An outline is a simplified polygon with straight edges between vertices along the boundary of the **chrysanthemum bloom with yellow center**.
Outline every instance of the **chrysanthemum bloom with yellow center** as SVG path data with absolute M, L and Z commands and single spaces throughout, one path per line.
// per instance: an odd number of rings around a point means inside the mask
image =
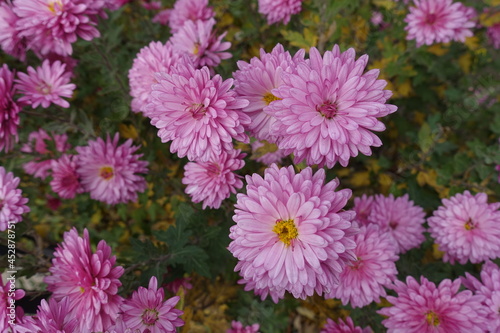
M 446 333 L 450 332 L 463 333 L 478 333 L 485 332 L 487 325 L 486 311 L 481 302 L 484 296 L 475 296 L 468 290 L 459 292 L 461 284 L 459 279 L 453 280 L 445 279 L 437 286 L 422 276 L 419 283 L 410 275 L 406 280 L 406 284 L 397 280 L 393 288 L 397 293 L 398 297 L 388 296 L 387 300 L 393 305 L 382 309 L 377 313 L 389 317 L 381 322 L 387 329 L 388 333 L 404 332 L 409 333 Z
M 246 283 L 246 290 L 252 289 L 264 299 L 269 293 L 276 303 L 287 291 L 297 298 L 304 298 L 316 292 L 320 295 L 329 291 L 338 280 L 339 275 L 345 265 L 355 258 L 353 251 L 355 244 L 353 238 L 358 229 L 350 224 L 355 214 L 351 211 L 342 211 L 351 194 L 349 189 L 334 191 L 339 184 L 338 180 L 333 180 L 324 185 L 325 173 L 322 169 L 313 174 L 311 167 L 296 174 L 292 166 L 280 169 L 274 164 L 265 171 L 263 178 L 259 175 L 246 176 L 247 186 L 247 194 L 238 194 L 234 220 L 237 224 L 231 227 L 229 249 L 239 261 L 235 269 L 243 278 L 241 283 Z

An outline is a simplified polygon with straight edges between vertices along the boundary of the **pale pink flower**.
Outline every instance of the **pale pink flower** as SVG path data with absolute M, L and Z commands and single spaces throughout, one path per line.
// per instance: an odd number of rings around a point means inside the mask
M 154 16 L 152 20 L 153 23 L 157 23 L 163 25 L 167 25 L 169 21 L 172 9 L 164 9 Z
M 107 8 L 112 11 L 115 11 L 122 7 L 126 4 L 130 2 L 132 0 L 105 0 L 106 5 L 104 6 Z
M 213 11 L 212 7 L 208 7 L 208 0 L 177 0 L 174 5 L 174 6 L 169 15 L 168 24 L 170 28 L 172 33 L 174 33 L 178 31 L 182 28 L 186 21 L 195 21 L 199 20 L 203 21 L 207 21 L 211 19 L 215 16 L 215 12 Z
M 181 157 L 187 156 L 190 161 L 207 162 L 213 156 L 218 156 L 224 151 L 229 152 L 233 150 L 233 139 L 248 143 L 248 138 L 244 131 L 244 126 L 250 122 L 249 117 L 240 110 L 248 105 L 248 101 L 239 97 L 230 89 L 233 83 L 232 79 L 223 80 L 219 74 L 211 78 L 209 68 L 195 69 L 190 66 L 179 65 L 171 68 L 171 74 L 161 73 L 156 74 L 158 84 L 153 85 L 152 100 L 144 110 L 144 114 L 151 119 L 151 124 L 159 128 L 158 135 L 163 143 L 171 141 L 170 151 Z
M 369 57 L 365 54 L 355 61 L 355 52 L 353 48 L 342 53 L 336 44 L 332 51 L 326 51 L 323 57 L 315 47 L 311 48 L 309 61 L 297 64 L 296 73 L 282 72 L 283 84 L 271 92 L 280 99 L 269 105 L 273 110 L 276 120 L 270 128 L 284 138 L 279 143 L 279 148 L 295 155 L 295 164 L 305 160 L 308 165 L 326 166 L 331 169 L 337 162 L 346 167 L 350 158 L 356 156 L 360 152 L 366 155 L 371 155 L 371 147 L 382 146 L 382 141 L 371 131 L 384 131 L 385 125 L 377 119 L 396 111 L 398 107 L 385 103 L 393 92 L 383 89 L 388 82 L 377 79 L 380 70 L 374 69 L 363 74 Z
M 71 147 L 67 141 L 68 138 L 66 134 L 58 134 L 52 133 L 49 135 L 44 129 L 40 129 L 37 131 L 31 132 L 28 137 L 28 143 L 24 144 L 21 149 L 22 152 L 27 153 L 34 156 L 34 159 L 23 164 L 23 168 L 25 172 L 37 178 L 44 179 L 49 176 L 52 166 L 52 162 L 56 154 L 64 152 L 71 148 Z M 53 147 L 54 149 L 49 150 L 49 147 Z
M 487 28 L 487 36 L 490 44 L 496 49 L 500 49 L 500 23 L 497 23 Z
M 153 10 L 151 11 L 160 10 L 162 6 L 162 5 L 161 1 L 147 0 L 141 0 L 140 3 L 142 7 L 148 10 Z
M 129 71 L 128 75 L 130 88 L 130 94 L 133 98 L 131 103 L 132 111 L 136 112 L 143 111 L 143 109 L 151 100 L 151 88 L 152 84 L 158 83 L 155 78 L 155 73 L 160 72 L 170 73 L 170 67 L 182 60 L 180 54 L 173 51 L 171 43 L 151 42 L 149 45 L 141 49 L 134 60 L 132 67 Z
M 439 246 L 439 250 L 445 252 L 443 260 L 453 263 L 456 261 L 464 265 L 468 260 L 472 263 L 478 263 L 490 259 L 494 259 L 500 257 L 500 203 L 493 203 L 489 204 L 487 194 L 483 193 L 472 195 L 468 190 L 461 194 L 457 194 L 451 198 L 442 200 L 443 205 L 439 207 L 427 221 L 431 235 Z
M 42 55 L 46 55 L 51 52 L 63 55 L 72 55 L 72 45 L 79 37 L 88 41 L 100 36 L 99 32 L 96 28 L 97 22 L 97 15 L 101 14 L 105 1 L 69 0 L 13 0 L 14 12 L 19 18 L 17 22 L 17 27 L 20 37 L 25 37 L 28 41 L 27 47 Z M 97 4 L 101 4 L 101 8 L 97 7 Z
M 300 12 L 302 8 L 301 7 L 303 0 L 258 0 L 259 9 L 259 13 L 265 16 L 267 20 L 268 24 L 272 24 L 281 22 L 286 25 L 290 20 L 291 16 Z
M 274 163 L 280 164 L 283 158 L 287 156 L 283 150 L 279 149 L 277 145 L 270 143 L 266 141 L 255 141 L 251 143 L 252 153 L 250 158 L 269 166 Z
M 354 197 L 354 205 L 353 209 L 356 213 L 355 221 L 360 225 L 368 225 L 370 222 L 368 218 L 372 211 L 373 204 L 375 197 L 373 196 L 368 196 L 364 194 L 360 197 Z
M 464 42 L 466 37 L 474 36 L 471 30 L 475 25 L 471 18 L 476 15 L 471 8 L 465 7 L 462 3 L 458 2 L 453 3 L 453 0 L 414 0 L 415 7 L 410 7 L 410 12 L 404 20 L 408 24 L 405 28 L 408 32 L 406 39 L 411 40 L 415 39 L 417 47 L 424 44 L 429 45 L 441 42 L 459 41 Z
M 413 201 L 409 200 L 408 194 L 396 198 L 391 194 L 387 197 L 380 195 L 376 195 L 373 203 L 371 212 L 368 218 L 369 223 L 374 223 L 380 226 L 381 230 L 389 233 L 394 242 L 398 245 L 397 253 L 404 253 L 410 249 L 419 247 L 425 239 L 424 233 L 425 229 L 423 225 L 425 221 L 425 213 L 422 207 L 415 205 Z
M 14 278 L 10 279 L 4 284 L 2 275 L 0 278 L 0 333 L 9 332 L 9 329 L 13 329 L 19 322 L 19 312 L 20 311 L 16 310 L 21 308 L 15 306 L 15 301 L 22 299 L 25 295 L 24 290 L 16 288 L 15 283 L 16 279 L 14 273 Z M 16 325 L 8 324 L 12 319 Z M 0 166 L 0 175 L 3 168 Z
M 396 253 L 398 247 L 390 235 L 382 230 L 376 225 L 372 224 L 361 227 L 360 233 L 355 236 L 354 240 L 357 247 L 353 250 L 356 260 L 345 266 L 339 277 L 339 284 L 335 284 L 325 298 L 334 298 L 341 299 L 343 305 L 350 304 L 352 308 L 363 307 L 374 301 L 380 303 L 380 297 L 384 297 L 387 295 L 384 287 L 390 288 L 393 282 L 397 277 L 397 271 L 395 263 L 399 258 Z
M 241 322 L 232 320 L 231 324 L 231 328 L 226 331 L 226 333 L 259 333 L 259 331 L 260 325 L 256 323 L 251 325 L 244 326 Z
M 183 184 L 187 185 L 185 192 L 191 196 L 192 201 L 196 203 L 203 202 L 203 210 L 207 207 L 218 209 L 223 201 L 243 186 L 242 178 L 233 172 L 240 169 L 245 165 L 243 158 L 247 155 L 241 153 L 241 150 L 234 150 L 227 153 L 223 151 L 220 155 L 214 156 L 207 162 L 190 162 L 185 165 L 184 170 Z
M 164 286 L 166 289 L 174 294 L 177 294 L 181 287 L 184 289 L 184 292 L 193 288 L 193 285 L 190 283 L 191 279 L 190 277 L 181 277 L 183 278 L 178 278 L 168 283 L 164 284 Z
M 34 108 L 40 106 L 47 109 L 51 104 L 55 104 L 67 109 L 70 104 L 61 97 L 71 98 L 73 94 L 73 90 L 77 87 L 75 84 L 69 83 L 71 74 L 70 72 L 65 71 L 66 65 L 57 60 L 51 64 L 49 60 L 44 60 L 41 66 L 35 69 L 29 65 L 27 74 L 19 72 L 16 80 L 16 87 L 23 96 L 19 98 L 19 102 L 23 102 L 29 104 Z
M 384 21 L 383 20 L 383 14 L 381 13 L 382 12 L 374 11 L 370 20 L 371 23 L 376 26 L 380 26 Z
M 47 302 L 46 300 L 42 300 L 37 310 L 36 323 L 38 329 L 31 333 L 43 333 L 52 332 L 71 333 L 76 332 L 79 324 L 78 320 L 80 317 L 71 312 L 69 297 L 64 297 L 59 302 L 52 298 Z
M 12 56 L 17 58 L 22 61 L 24 61 L 26 57 L 26 42 L 24 38 L 19 37 L 19 32 L 16 28 L 18 17 L 13 11 L 12 6 L 9 2 L 2 2 L 0 5 L 0 46 L 4 52 Z
M 7 152 L 11 150 L 16 142 L 18 142 L 18 129 L 20 121 L 19 117 L 20 105 L 15 101 L 14 96 L 16 92 L 13 82 L 14 82 L 15 73 L 11 71 L 5 63 L 0 69 L 0 152 L 3 151 Z
M 398 295 L 397 297 L 387 296 L 387 300 L 393 306 L 380 309 L 378 313 L 388 317 L 381 322 L 388 329 L 388 333 L 404 332 L 409 333 L 434 333 L 438 332 L 471 333 L 481 333 L 485 331 L 487 325 L 485 311 L 481 304 L 484 296 L 474 296 L 471 291 L 459 291 L 461 284 L 459 279 L 454 280 L 446 279 L 437 286 L 422 276 L 419 283 L 410 275 L 406 279 L 406 284 L 397 280 L 393 288 Z
M 5 231 L 8 227 L 8 223 L 17 223 L 22 221 L 22 215 L 31 211 L 27 205 L 28 199 L 22 196 L 22 190 L 18 188 L 20 181 L 19 177 L 14 177 L 13 172 L 8 172 L 0 165 L 0 231 Z
M 353 320 L 348 316 L 345 321 L 339 318 L 337 323 L 331 319 L 327 317 L 327 322 L 323 328 L 319 333 L 371 333 L 373 332 L 371 328 L 367 327 L 363 329 L 358 326 L 354 326 Z
M 177 332 L 176 327 L 180 327 L 184 325 L 184 321 L 178 317 L 183 314 L 183 311 L 174 308 L 180 299 L 179 295 L 163 301 L 165 297 L 163 288 L 158 288 L 156 277 L 152 276 L 150 280 L 148 288 L 139 287 L 138 290 L 133 292 L 132 296 L 124 301 L 120 308 L 124 325 L 134 333 L 137 329 L 141 332 L 158 333 L 170 333 Z
M 233 73 L 235 87 L 234 89 L 237 94 L 245 99 L 249 100 L 249 105 L 242 110 L 251 117 L 251 122 L 246 129 L 250 134 L 259 140 L 265 140 L 275 144 L 279 139 L 271 129 L 271 125 L 275 120 L 269 105 L 280 99 L 272 94 L 272 89 L 277 88 L 283 84 L 282 75 L 284 71 L 289 72 L 293 72 L 297 63 L 304 61 L 304 50 L 301 50 L 292 58 L 288 51 L 285 52 L 282 44 L 277 44 L 270 53 L 266 53 L 262 48 L 260 51 L 260 58 L 256 57 L 251 58 L 249 63 L 240 60 L 237 63 L 239 69 Z
M 52 266 L 49 270 L 51 275 L 45 277 L 44 281 L 47 285 L 47 289 L 52 292 L 52 296 L 55 300 L 60 301 L 67 296 L 69 304 L 70 315 L 77 318 L 79 322 L 78 329 L 83 332 L 102 331 L 114 323 L 118 315 L 119 307 L 123 300 L 117 293 L 121 283 L 119 279 L 125 270 L 120 266 L 115 266 L 116 257 L 111 255 L 111 247 L 103 240 L 99 241 L 95 254 L 91 250 L 89 234 L 86 228 L 83 233 L 83 237 L 79 237 L 77 230 L 74 228 L 64 234 L 64 241 L 57 247 L 52 260 Z
M 484 296 L 483 305 L 487 311 L 488 332 L 500 332 L 500 326 L 500 268 L 494 263 L 490 261 L 486 261 L 482 268 L 480 275 L 480 280 L 479 280 L 467 272 L 465 278 L 461 277 L 462 284 L 468 289 L 474 292 L 474 294 Z
M 78 174 L 76 170 L 77 166 L 75 161 L 76 157 L 73 155 L 62 155 L 60 158 L 51 162 L 52 176 L 53 179 L 51 180 L 50 185 L 53 191 L 58 194 L 61 198 L 66 199 L 73 199 L 77 193 L 81 193 L 83 190 L 80 183 Z
M 243 278 L 241 282 L 247 284 L 245 290 L 252 289 L 264 299 L 269 293 L 275 302 L 284 296 L 285 291 L 290 292 L 294 297 L 303 299 L 315 292 L 320 295 L 329 291 L 338 282 L 338 278 L 344 267 L 355 258 L 353 235 L 359 230 L 351 224 L 355 212 L 342 210 L 352 193 L 347 189 L 335 191 L 339 184 L 337 178 L 324 185 L 325 173 L 322 168 L 314 174 L 309 167 L 296 174 L 293 167 L 279 168 L 274 164 L 265 170 L 263 178 L 257 174 L 246 176 L 247 186 L 247 194 L 237 194 L 237 202 L 233 219 L 236 223 L 230 230 L 231 243 L 228 248 L 239 261 L 235 268 Z
M 130 139 L 123 144 L 119 146 L 119 135 L 117 132 L 112 140 L 108 133 L 106 142 L 100 138 L 88 142 L 88 146 L 75 148 L 78 153 L 76 161 L 77 169 L 77 173 L 80 178 L 80 182 L 85 192 L 89 192 L 92 199 L 101 201 L 110 204 L 124 203 L 137 200 L 137 193 L 145 190 L 147 186 L 146 181 L 142 175 L 148 172 L 147 166 L 149 162 L 140 160 L 143 154 L 133 154 L 141 147 L 132 145 L 132 140 Z
M 223 52 L 230 48 L 231 42 L 222 42 L 222 39 L 225 37 L 226 33 L 216 36 L 216 31 L 212 30 L 215 24 L 215 20 L 213 18 L 206 21 L 199 20 L 195 21 L 188 20 L 170 39 L 174 50 L 182 54 L 187 54 L 193 62 L 194 66 L 198 68 L 205 66 L 213 68 L 219 64 L 222 60 L 231 58 L 232 54 L 228 52 Z

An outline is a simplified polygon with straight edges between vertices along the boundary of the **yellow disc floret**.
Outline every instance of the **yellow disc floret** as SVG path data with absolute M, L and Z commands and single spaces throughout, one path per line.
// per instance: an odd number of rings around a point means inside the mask
M 432 311 L 430 311 L 426 313 L 426 318 L 427 322 L 429 325 L 438 326 L 440 323 L 440 321 L 436 313 Z
M 273 101 L 279 100 L 282 98 L 279 98 L 273 95 L 272 93 L 268 92 L 263 97 L 264 102 L 268 105 Z
M 298 237 L 298 231 L 294 223 L 293 219 L 284 220 L 278 219 L 273 229 L 273 233 L 274 232 L 277 234 L 279 238 L 285 245 L 289 246 L 292 240 Z

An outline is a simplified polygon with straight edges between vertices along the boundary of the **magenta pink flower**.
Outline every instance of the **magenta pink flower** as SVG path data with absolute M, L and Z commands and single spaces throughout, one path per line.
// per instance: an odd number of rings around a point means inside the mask
M 10 329 L 14 328 L 16 325 L 8 324 L 12 319 L 15 324 L 19 323 L 18 316 L 20 308 L 15 306 L 15 301 L 21 299 L 25 296 L 25 292 L 21 289 L 17 289 L 15 285 L 15 278 L 6 280 L 8 281 L 4 284 L 2 275 L 0 278 L 0 332 L 10 332 Z M 0 166 L 0 173 L 3 168 Z
M 256 323 L 251 325 L 245 326 L 240 322 L 238 321 L 232 321 L 231 324 L 231 328 L 226 331 L 226 333 L 259 333 L 259 331 L 260 325 Z
M 169 21 L 172 9 L 164 9 L 154 16 L 152 20 L 153 23 L 157 23 L 163 25 L 167 25 Z
M 74 228 L 64 234 L 64 242 L 59 245 L 54 254 L 53 265 L 49 270 L 51 275 L 45 277 L 44 281 L 47 285 L 47 289 L 52 292 L 52 296 L 55 300 L 59 301 L 68 296 L 70 316 L 78 318 L 80 331 L 85 332 L 103 331 L 115 322 L 122 299 L 117 293 L 121 283 L 119 279 L 125 270 L 120 266 L 115 266 L 116 257 L 111 255 L 111 249 L 104 240 L 99 242 L 95 253 L 92 253 L 88 230 L 84 229 L 83 238 L 78 236 L 78 231 Z
M 158 333 L 166 333 L 177 332 L 175 327 L 180 327 L 184 325 L 184 321 L 178 317 L 184 313 L 182 311 L 174 308 L 180 299 L 180 297 L 176 296 L 164 301 L 165 296 L 162 288 L 158 289 L 156 277 L 152 276 L 150 280 L 148 288 L 141 287 L 133 293 L 130 299 L 126 299 L 121 306 L 121 309 L 123 321 L 127 328 L 133 331 L 138 330 L 141 332 Z
M 104 1 L 71 0 L 14 0 L 14 11 L 19 17 L 17 23 L 17 27 L 20 37 L 24 37 L 28 39 L 28 48 L 43 55 L 53 52 L 62 55 L 72 55 L 72 44 L 76 41 L 78 37 L 88 41 L 100 36 L 99 32 L 96 28 L 97 20 L 97 15 L 101 14 L 105 3 Z
M 79 324 L 78 320 L 80 317 L 71 312 L 69 297 L 64 297 L 59 302 L 52 298 L 47 302 L 46 300 L 42 300 L 38 308 L 37 312 L 36 323 L 39 329 L 31 333 L 41 333 L 52 332 L 71 333 L 76 331 Z
M 246 130 L 253 136 L 259 140 L 265 140 L 275 144 L 279 139 L 271 129 L 271 125 L 275 120 L 270 105 L 280 98 L 273 96 L 272 89 L 277 88 L 283 84 L 282 76 L 282 72 L 292 72 L 295 68 L 297 63 L 304 61 L 304 50 L 300 51 L 292 58 L 288 51 L 285 52 L 282 44 L 277 44 L 273 49 L 271 53 L 266 53 L 262 48 L 260 51 L 260 58 L 254 57 L 248 63 L 240 60 L 237 63 L 239 70 L 233 73 L 235 81 L 235 92 L 242 97 L 249 100 L 249 105 L 242 110 L 251 117 L 251 122 Z
M 464 42 L 465 38 L 473 35 L 471 30 L 475 25 L 471 18 L 476 15 L 471 9 L 458 2 L 453 3 L 452 0 L 414 0 L 415 7 L 410 7 L 410 12 L 405 19 L 408 24 L 404 29 L 408 31 L 407 40 L 411 40 L 415 39 L 417 47 L 424 44 L 429 45 L 441 42 L 459 41 Z
M 188 20 L 170 39 L 174 50 L 182 54 L 187 54 L 193 62 L 195 67 L 200 68 L 204 66 L 213 67 L 217 66 L 222 60 L 231 58 L 233 56 L 228 52 L 223 52 L 230 48 L 231 42 L 221 42 L 227 33 L 224 33 L 217 37 L 213 28 L 215 24 L 215 19 L 210 19 L 206 21 L 199 20 L 195 21 Z
M 155 73 L 160 72 L 169 73 L 171 65 L 181 62 L 181 57 L 179 53 L 174 52 L 170 42 L 164 44 L 160 42 L 151 42 L 149 45 L 141 49 L 134 60 L 132 67 L 128 73 L 130 88 L 130 94 L 133 98 L 132 103 L 132 111 L 136 112 L 143 111 L 143 109 L 151 100 L 151 88 L 152 84 L 158 83 L 155 78 Z
M 372 211 L 373 204 L 375 197 L 373 196 L 368 196 L 364 194 L 360 197 L 354 197 L 354 205 L 353 209 L 356 213 L 355 221 L 362 225 L 368 225 L 370 222 L 368 218 Z
M 174 294 L 177 294 L 181 287 L 184 289 L 184 292 L 193 288 L 193 285 L 190 283 L 191 279 L 190 277 L 181 277 L 183 278 L 178 278 L 168 283 L 164 284 L 164 286 L 166 289 Z
M 370 215 L 368 217 L 368 222 L 378 224 L 382 231 L 388 232 L 391 236 L 393 240 L 398 246 L 397 253 L 404 253 L 410 249 L 419 247 L 425 239 L 423 234 L 425 230 L 423 224 L 425 221 L 425 211 L 419 206 L 414 205 L 413 201 L 409 200 L 408 194 L 401 197 L 395 198 L 392 194 L 387 197 L 380 195 L 376 195 L 372 206 Z
M 95 141 L 89 141 L 88 146 L 76 148 L 78 155 L 76 160 L 77 172 L 82 186 L 85 192 L 89 192 L 92 199 L 101 201 L 110 204 L 124 203 L 137 200 L 137 192 L 142 192 L 146 189 L 147 185 L 143 176 L 138 174 L 146 174 L 148 162 L 139 159 L 143 154 L 133 154 L 141 147 L 137 146 L 132 146 L 132 139 L 127 140 L 123 145 L 118 145 L 119 139 L 119 135 L 117 132 L 112 140 L 108 133 L 106 141 L 99 138 Z
M 10 151 L 18 140 L 18 129 L 20 121 L 19 119 L 20 105 L 13 99 L 16 92 L 13 82 L 15 73 L 10 71 L 9 67 L 5 63 L 0 69 L 0 152 L 4 150 L 6 152 Z
M 439 246 L 439 250 L 445 252 L 443 259 L 445 262 L 449 261 L 453 263 L 456 261 L 464 265 L 468 260 L 472 263 L 478 263 L 490 259 L 494 259 L 500 257 L 500 203 L 496 203 L 488 204 L 488 196 L 484 193 L 479 193 L 473 196 L 468 190 L 461 194 L 457 194 L 451 198 L 442 200 L 443 205 L 439 207 L 427 221 L 431 235 Z
M 371 131 L 383 131 L 386 126 L 376 118 L 385 116 L 397 110 L 396 106 L 384 103 L 393 94 L 388 90 L 383 90 L 386 84 L 385 80 L 377 80 L 379 70 L 374 69 L 363 74 L 369 57 L 365 54 L 356 61 L 354 48 L 342 53 L 336 44 L 332 51 L 326 51 L 323 57 L 315 47 L 311 48 L 309 61 L 297 64 L 296 73 L 282 72 L 283 84 L 271 92 L 280 99 L 269 105 L 273 110 L 276 120 L 270 128 L 284 138 L 279 142 L 279 148 L 295 155 L 295 164 L 305 160 L 308 165 L 326 166 L 331 169 L 338 161 L 343 167 L 347 165 L 350 157 L 357 156 L 359 152 L 371 156 L 371 146 L 377 147 L 382 145 L 381 140 Z
M 183 184 L 187 185 L 185 192 L 191 196 L 192 201 L 196 203 L 203 202 L 203 210 L 207 207 L 218 209 L 223 201 L 243 186 L 243 183 L 240 178 L 234 171 L 241 169 L 245 164 L 243 158 L 247 155 L 241 153 L 241 150 L 234 150 L 227 153 L 223 151 L 219 156 L 214 156 L 207 162 L 190 162 L 185 165 L 184 170 Z
M 314 174 L 309 167 L 296 174 L 293 167 L 281 168 L 273 165 L 264 171 L 264 178 L 257 174 L 246 176 L 247 186 L 247 194 L 237 194 L 237 202 L 233 219 L 236 223 L 230 230 L 231 243 L 228 248 L 239 261 L 235 268 L 243 278 L 242 283 L 246 283 L 246 290 L 253 289 L 263 300 L 269 293 L 275 302 L 287 291 L 297 298 L 304 298 L 311 295 L 315 292 L 321 295 L 328 292 L 338 281 L 339 276 L 346 264 L 355 259 L 353 235 L 359 230 L 351 224 L 355 212 L 342 210 L 351 195 L 351 191 L 347 189 L 335 191 L 339 183 L 336 179 L 324 185 L 325 173 L 322 168 Z
M 265 16 L 267 20 L 268 24 L 272 24 L 280 22 L 287 24 L 290 20 L 291 16 L 300 12 L 302 8 L 301 9 L 302 0 L 258 0 L 259 8 L 259 13 Z
M 4 52 L 17 58 L 22 61 L 24 61 L 26 57 L 26 41 L 19 36 L 19 32 L 16 28 L 18 19 L 18 16 L 13 12 L 12 5 L 8 2 L 2 2 L 0 5 L 0 46 Z
M 486 261 L 482 268 L 480 275 L 480 280 L 479 280 L 467 272 L 465 278 L 461 277 L 462 284 L 468 289 L 474 292 L 475 295 L 480 295 L 484 297 L 482 304 L 487 312 L 488 332 L 498 332 L 500 329 L 500 268 L 494 263 L 490 261 Z
M 211 7 L 208 7 L 208 0 L 177 0 L 175 3 L 173 8 L 170 13 L 168 21 L 171 32 L 174 33 L 178 31 L 182 28 L 186 21 L 195 21 L 199 20 L 203 21 L 207 21 L 211 19 L 215 16 L 215 13 Z
M 489 43 L 496 49 L 500 49 L 500 23 L 497 23 L 487 28 L 487 36 L 489 40 Z
M 52 166 L 52 162 L 56 154 L 64 152 L 71 148 L 71 147 L 67 141 L 68 138 L 66 134 L 58 134 L 52 133 L 49 135 L 44 129 L 40 129 L 37 131 L 29 133 L 28 143 L 24 144 L 21 149 L 22 152 L 30 154 L 34 156 L 34 159 L 22 165 L 25 172 L 37 178 L 44 179 L 49 176 Z M 54 147 L 55 149 L 49 150 L 49 147 Z
M 471 291 L 459 291 L 461 284 L 459 279 L 452 281 L 446 278 L 437 286 L 422 276 L 419 283 L 409 275 L 406 279 L 406 284 L 397 280 L 393 289 L 397 292 L 398 297 L 388 296 L 387 300 L 393 305 L 382 309 L 377 313 L 389 317 L 381 322 L 388 329 L 388 333 L 404 332 L 411 333 L 421 333 L 450 332 L 463 333 L 484 332 L 487 324 L 484 310 L 481 304 L 483 296 L 474 296 Z
M 274 163 L 280 164 L 283 158 L 287 156 L 282 149 L 281 151 L 276 144 L 272 144 L 266 141 L 255 141 L 251 143 L 252 153 L 250 158 L 269 166 Z
M 53 191 L 58 194 L 61 198 L 66 199 L 73 199 L 76 193 L 81 193 L 83 190 L 80 183 L 78 174 L 76 170 L 77 166 L 75 160 L 76 160 L 75 156 L 71 155 L 62 155 L 58 160 L 52 160 L 51 166 L 53 179 L 51 180 L 50 185 Z
M 8 227 L 8 223 L 17 223 L 22 221 L 22 215 L 31 211 L 27 205 L 28 199 L 22 196 L 22 190 L 17 188 L 20 182 L 19 178 L 14 176 L 13 172 L 8 172 L 0 165 L 0 231 L 5 231 Z
M 31 105 L 34 108 L 40 106 L 47 109 L 52 103 L 64 108 L 68 108 L 70 104 L 61 97 L 71 98 L 76 85 L 68 82 L 70 82 L 71 73 L 65 71 L 66 65 L 57 60 L 51 64 L 49 60 L 44 60 L 41 67 L 37 67 L 36 70 L 32 67 L 28 67 L 28 75 L 19 71 L 16 83 L 16 87 L 24 96 L 20 97 L 18 102 L 24 102 Z
M 352 308 L 363 307 L 374 301 L 380 303 L 380 297 L 386 297 L 386 292 L 384 287 L 390 288 L 398 273 L 396 267 L 395 263 L 399 258 L 396 253 L 398 247 L 389 234 L 379 229 L 378 225 L 370 224 L 371 225 L 361 227 L 360 233 L 355 236 L 354 240 L 357 247 L 353 250 L 356 260 L 345 266 L 339 277 L 339 284 L 335 284 L 326 296 L 328 298 L 336 298 L 342 300 L 343 305 L 350 304 Z
M 241 112 L 242 108 L 248 105 L 248 101 L 239 97 L 230 89 L 233 83 L 232 79 L 223 80 L 219 74 L 211 78 L 209 69 L 204 66 L 201 70 L 195 69 L 190 66 L 179 65 L 171 68 L 171 74 L 161 73 L 156 75 L 158 84 L 153 85 L 152 100 L 144 110 L 144 114 L 151 119 L 151 124 L 159 129 L 158 134 L 162 142 L 172 141 L 170 151 L 181 157 L 187 156 L 190 161 L 208 162 L 212 156 L 219 156 L 224 151 L 229 152 L 233 150 L 233 139 L 244 142 L 248 142 L 248 138 L 244 131 L 244 126 L 250 122 L 249 116 Z
M 320 333 L 371 333 L 373 332 L 371 328 L 367 327 L 363 329 L 357 325 L 355 328 L 353 320 L 349 317 L 347 317 L 345 322 L 339 318 L 337 323 L 331 319 L 327 317 L 327 322 L 323 328 Z

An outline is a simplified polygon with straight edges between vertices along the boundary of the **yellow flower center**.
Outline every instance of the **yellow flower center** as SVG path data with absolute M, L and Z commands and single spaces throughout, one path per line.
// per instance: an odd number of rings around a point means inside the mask
M 292 240 L 298 237 L 298 231 L 294 223 L 293 219 L 284 220 L 278 219 L 273 229 L 273 233 L 274 232 L 277 234 L 279 238 L 285 245 L 289 246 Z
M 86 291 L 85 290 L 83 287 L 80 287 L 79 290 L 82 294 Z
M 469 218 L 465 224 L 465 226 L 464 226 L 466 230 L 470 230 L 474 229 L 474 225 L 471 219 Z
M 440 321 L 436 313 L 432 311 L 430 311 L 426 313 L 426 318 L 427 322 L 429 325 L 438 326 L 440 323 Z
M 100 177 L 101 177 L 106 180 L 110 180 L 114 175 L 113 168 L 108 166 L 107 166 L 100 168 Z
M 268 92 L 263 97 L 264 102 L 268 105 L 272 102 L 277 100 L 281 100 L 281 98 L 279 98 L 273 95 L 272 93 Z
M 62 11 L 62 6 L 63 8 L 62 2 L 60 0 L 56 0 L 54 1 L 50 1 L 48 5 L 49 10 L 54 14 L 56 14 L 56 9 L 58 9 L 58 11 Z
M 193 53 L 194 55 L 198 55 L 199 51 L 200 44 L 199 43 L 195 43 L 194 46 Z

